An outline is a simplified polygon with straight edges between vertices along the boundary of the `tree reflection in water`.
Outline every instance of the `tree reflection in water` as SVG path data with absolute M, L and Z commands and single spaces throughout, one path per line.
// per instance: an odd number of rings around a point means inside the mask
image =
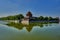
M 44 24 L 47 28 L 47 26 L 53 26 L 51 24 L 53 23 L 31 23 L 28 25 L 24 25 L 20 23 L 16 23 L 10 22 L 12 23 L 8 23 L 7 25 L 13 27 L 18 28 L 16 29 L 22 30 L 24 26 L 25 28 L 26 26 L 27 31 L 30 32 L 34 26 L 37 26 L 35 27 L 40 26 L 40 28 L 44 27 Z M 48 25 L 48 24 L 49 24 L 50 25 Z

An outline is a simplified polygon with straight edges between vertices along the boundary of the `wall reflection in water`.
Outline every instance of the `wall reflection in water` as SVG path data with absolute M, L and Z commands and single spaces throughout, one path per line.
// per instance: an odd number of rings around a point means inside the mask
M 18 28 L 16 29 L 22 30 L 24 26 L 25 28 L 26 26 L 27 31 L 30 32 L 33 28 L 35 25 L 36 27 L 39 26 L 41 28 L 45 27 L 43 26 L 49 27 L 47 26 L 52 26 L 52 24 L 60 24 L 58 23 L 31 23 L 28 25 L 24 25 L 20 23 L 16 23 L 10 22 L 12 23 L 8 23 L 7 25 L 13 27 Z

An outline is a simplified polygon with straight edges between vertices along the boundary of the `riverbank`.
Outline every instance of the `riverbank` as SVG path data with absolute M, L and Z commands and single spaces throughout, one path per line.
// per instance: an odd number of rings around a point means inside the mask
M 36 40 L 40 39 L 38 40 L 44 40 L 42 39 L 46 40 L 44 39 L 49 40 L 49 39 L 54 40 L 52 39 L 56 40 L 54 39 L 58 40 L 58 36 L 57 38 L 56 36 L 60 35 L 60 24 L 55 24 L 53 23 L 49 24 L 45 23 L 47 24 L 39 24 L 41 23 L 36 24 L 38 23 L 33 24 L 35 23 L 31 23 L 31 25 L 30 25 L 26 27 L 27 26 L 22 26 L 19 24 L 18 23 L 19 26 L 14 26 L 18 24 L 15 24 L 13 26 L 9 26 L 5 25 L 7 26 L 4 25 L 6 24 L 0 25 L 0 33 L 1 37 L 0 35 L 1 38 L 0 39 L 5 40 L 14 40 L 12 39 L 20 40 L 27 40 L 31 39 L 32 40 L 33 37 L 35 39 L 33 40 L 37 39 Z M 33 25 L 37 25 L 36 26 L 31 26 Z M 38 24 L 41 25 L 39 27 Z M 23 39 L 24 37 L 26 39 Z M 0 23 L 2 23 L 1 21 Z M 11 22 L 11 24 L 12 24 L 12 23 Z M 47 34 L 48 34 L 48 35 L 47 36 Z M 53 35 L 53 36 L 52 37 L 52 35 Z M 8 38 L 10 39 L 7 39 Z M 22 39 L 21 39 L 21 38 L 22 38 Z

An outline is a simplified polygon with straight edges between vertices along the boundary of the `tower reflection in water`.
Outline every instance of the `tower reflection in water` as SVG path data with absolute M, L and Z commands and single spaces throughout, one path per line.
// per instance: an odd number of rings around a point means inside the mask
M 49 26 L 53 26 L 51 25 L 55 23 L 52 23 L 30 23 L 29 25 L 25 25 L 17 23 L 9 23 L 6 25 L 13 27 L 17 28 L 17 29 L 21 30 L 25 27 L 27 28 L 25 29 L 29 32 L 31 32 L 31 31 L 35 25 L 36 27 L 39 26 L 41 28 L 45 27 L 44 26 L 48 27 Z M 56 24 L 60 24 L 58 23 L 56 23 Z

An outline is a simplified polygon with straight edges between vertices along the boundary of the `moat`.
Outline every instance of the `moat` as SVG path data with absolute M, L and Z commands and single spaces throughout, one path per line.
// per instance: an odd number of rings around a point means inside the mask
M 60 40 L 60 23 L 54 23 L 44 24 L 40 24 L 40 26 L 35 24 L 35 26 L 30 26 L 32 25 L 25 27 L 27 26 L 22 27 L 22 26 L 17 27 L 5 25 L 6 24 L 8 23 L 6 22 L 0 21 L 0 40 Z

